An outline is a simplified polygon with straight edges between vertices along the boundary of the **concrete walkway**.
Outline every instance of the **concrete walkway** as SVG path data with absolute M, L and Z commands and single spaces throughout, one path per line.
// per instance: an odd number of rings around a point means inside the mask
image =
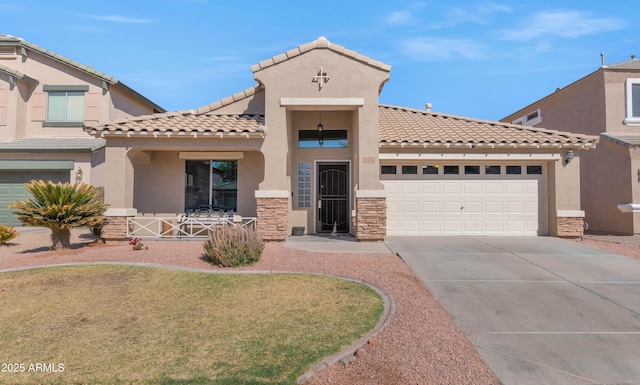
M 294 249 L 311 252 L 342 252 L 365 253 L 392 253 L 384 242 L 363 242 L 356 240 L 353 236 L 346 234 L 338 234 L 336 237 L 329 234 L 311 234 L 300 236 L 289 236 L 283 246 Z
M 469 337 L 503 385 L 554 384 L 640 384 L 640 261 L 594 249 L 574 242 L 549 237 L 389 237 L 386 242 L 389 248 L 400 255 L 451 315 L 455 322 Z

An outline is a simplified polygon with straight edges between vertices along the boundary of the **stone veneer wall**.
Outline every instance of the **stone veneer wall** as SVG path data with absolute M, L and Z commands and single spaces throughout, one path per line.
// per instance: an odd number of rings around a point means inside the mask
M 386 235 L 386 198 L 382 197 L 356 197 L 356 210 L 355 235 L 358 240 L 381 241 L 385 239 Z
M 283 241 L 289 236 L 288 211 L 288 198 L 257 197 L 257 229 L 262 233 L 264 241 Z
M 557 236 L 560 237 L 573 238 L 582 236 L 584 233 L 584 218 L 580 217 L 558 217 L 556 222 L 557 226 Z
M 105 216 L 103 221 L 100 238 L 106 241 L 126 240 L 127 228 L 127 217 L 121 216 Z

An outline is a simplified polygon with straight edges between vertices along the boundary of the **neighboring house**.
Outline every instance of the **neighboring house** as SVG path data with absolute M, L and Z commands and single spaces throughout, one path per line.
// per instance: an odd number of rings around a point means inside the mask
M 490 234 L 579 236 L 582 232 L 579 186 L 579 168 L 582 151 L 594 147 L 597 137 L 491 122 L 379 104 L 379 96 L 392 67 L 320 38 L 252 66 L 256 86 L 201 108 L 113 121 L 106 124 L 87 124 L 86 131 L 105 140 L 105 198 L 110 205 L 104 230 L 105 238 L 125 237 L 128 217 L 174 218 L 193 203 L 212 204 L 216 194 L 210 187 L 218 170 L 237 169 L 235 182 L 227 178 L 224 192 L 242 217 L 257 217 L 257 223 L 266 240 L 284 240 L 295 227 L 305 227 L 307 233 L 332 232 L 352 233 L 360 240 L 382 240 L 388 235 L 413 234 Z
M 612 65 L 605 65 L 583 78 L 504 118 L 505 122 L 539 126 L 549 129 L 562 130 L 591 135 L 601 135 L 597 148 L 584 153 L 581 162 L 581 205 L 586 215 L 585 219 L 591 231 L 619 234 L 640 234 L 640 62 L 632 56 L 632 60 Z
M 66 182 L 85 181 L 97 186 L 104 186 L 104 139 L 95 138 L 85 133 L 82 128 L 84 123 L 105 123 L 114 119 L 165 111 L 161 108 L 112 77 L 13 36 L 0 34 L 0 224 L 20 225 L 5 203 L 28 198 L 23 185 L 33 179 L 40 179 Z

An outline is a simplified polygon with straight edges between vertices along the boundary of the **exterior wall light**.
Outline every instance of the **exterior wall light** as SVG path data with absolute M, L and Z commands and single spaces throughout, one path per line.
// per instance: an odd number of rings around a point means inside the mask
M 568 150 L 565 159 L 565 165 L 568 165 L 574 157 L 574 153 L 572 149 Z
M 320 146 L 322 146 L 324 141 L 323 136 L 323 126 L 321 122 L 321 111 L 319 114 L 319 122 L 317 126 L 318 136 L 318 141 Z
M 79 167 L 75 174 L 75 179 L 76 183 L 81 183 L 83 179 L 83 172 L 81 168 Z

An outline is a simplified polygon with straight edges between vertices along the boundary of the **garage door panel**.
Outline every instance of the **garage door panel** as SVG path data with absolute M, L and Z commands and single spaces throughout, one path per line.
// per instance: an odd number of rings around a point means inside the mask
M 478 183 L 475 180 L 474 182 L 470 182 L 464 183 L 464 194 L 467 195 L 471 194 L 475 194 L 479 195 L 482 194 L 482 184 Z
M 391 235 L 414 234 L 508 234 L 519 235 L 544 233 L 546 227 L 540 228 L 540 223 L 544 223 L 546 215 L 544 203 L 539 203 L 544 197 L 544 180 L 542 175 L 536 179 L 525 179 L 526 175 L 503 175 L 490 175 L 491 180 L 483 180 L 480 176 L 474 175 L 472 180 L 468 175 L 446 176 L 451 179 L 459 176 L 459 180 L 444 179 L 436 180 L 382 180 L 388 193 L 387 204 L 387 232 Z M 400 191 L 395 196 L 392 191 Z
M 431 214 L 438 214 L 442 211 L 441 210 L 440 202 L 431 202 L 427 201 L 429 202 L 422 202 L 421 205 L 421 211 L 422 213 Z
M 460 182 L 444 181 L 440 183 L 442 183 L 442 193 L 445 194 L 461 194 L 462 190 L 462 186 Z
M 418 213 L 420 205 L 418 201 L 406 201 L 400 203 L 400 213 Z
M 459 214 L 462 203 L 461 201 L 449 201 L 447 202 L 443 202 L 442 208 L 443 206 L 443 208 L 442 212 L 446 214 L 448 213 Z
M 502 201 L 493 202 L 489 201 L 491 202 L 484 202 L 484 207 L 483 211 L 486 213 L 494 213 L 498 214 L 503 212 L 504 210 Z
M 442 229 L 441 228 L 441 222 L 436 220 L 423 220 L 421 223 L 421 232 L 424 233 L 440 233 Z
M 510 182 L 505 182 L 504 185 L 504 194 L 521 195 L 524 193 L 524 187 L 522 183 Z
M 503 192 L 503 186 L 502 182 L 485 182 L 483 185 L 483 191 L 485 196 L 490 195 L 495 195 L 502 196 Z
M 420 191 L 420 187 L 419 184 L 407 182 L 405 182 L 400 185 L 400 194 L 407 195 L 419 195 Z
M 465 214 L 480 214 L 483 212 L 482 207 L 482 202 L 478 201 L 465 201 L 463 205 L 464 209 L 463 210 Z
M 440 195 L 440 185 L 439 181 L 425 181 L 420 184 L 421 189 L 421 193 L 424 195 Z
M 505 202 L 505 212 L 506 214 L 519 213 L 524 213 L 524 203 L 522 202 Z

